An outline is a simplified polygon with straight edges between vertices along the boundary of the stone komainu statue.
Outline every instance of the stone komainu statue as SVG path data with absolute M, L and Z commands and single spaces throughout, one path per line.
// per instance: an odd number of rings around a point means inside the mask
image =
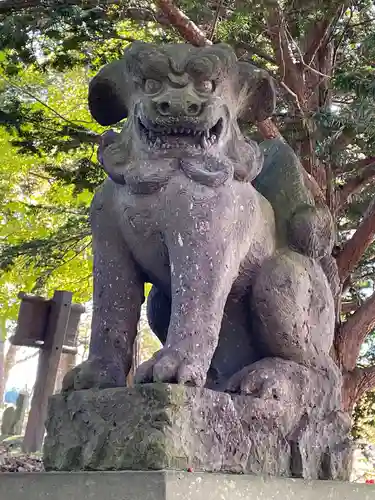
M 341 375 L 329 355 L 333 340 L 335 316 L 334 303 L 337 282 L 334 264 L 330 256 L 333 244 L 333 224 L 328 210 L 316 206 L 304 183 L 301 165 L 290 147 L 280 140 L 267 141 L 259 146 L 242 135 L 238 123 L 262 121 L 274 112 L 275 92 L 269 75 L 246 62 L 239 62 L 231 48 L 222 44 L 199 48 L 184 44 L 160 46 L 136 42 L 126 50 L 123 58 L 104 67 L 89 85 L 89 105 L 93 118 L 107 127 L 127 118 L 121 133 L 106 133 L 99 151 L 100 160 L 109 177 L 96 194 L 91 209 L 94 261 L 94 306 L 89 359 L 65 377 L 64 391 L 125 386 L 132 359 L 132 353 L 146 282 L 154 284 L 148 299 L 148 314 L 151 327 L 164 347 L 138 369 L 137 383 L 156 382 L 183 384 L 248 396 L 249 431 L 260 449 L 264 441 L 273 448 L 274 460 L 278 461 L 285 442 L 294 462 L 293 445 L 303 433 L 304 476 L 341 477 L 347 455 L 347 424 L 340 410 Z M 269 437 L 275 436 L 272 446 Z

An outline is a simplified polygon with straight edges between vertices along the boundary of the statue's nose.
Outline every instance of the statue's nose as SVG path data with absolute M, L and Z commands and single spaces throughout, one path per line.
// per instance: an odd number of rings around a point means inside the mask
M 186 95 L 184 92 L 179 92 L 174 94 L 170 93 L 165 94 L 154 101 L 157 112 L 162 116 L 168 117 L 171 116 L 184 116 L 195 117 L 200 115 L 204 108 L 204 102 L 189 94 Z

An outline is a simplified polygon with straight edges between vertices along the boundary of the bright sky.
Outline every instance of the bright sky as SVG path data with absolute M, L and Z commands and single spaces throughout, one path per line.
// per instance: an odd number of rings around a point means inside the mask
M 35 381 L 37 368 L 37 362 L 38 358 L 37 356 L 22 363 L 16 364 L 16 366 L 11 370 L 7 385 L 6 390 L 9 390 L 14 387 L 18 389 L 26 389 L 31 392 Z M 25 359 L 33 355 L 37 351 L 33 348 L 19 348 L 19 352 L 17 354 L 17 360 Z

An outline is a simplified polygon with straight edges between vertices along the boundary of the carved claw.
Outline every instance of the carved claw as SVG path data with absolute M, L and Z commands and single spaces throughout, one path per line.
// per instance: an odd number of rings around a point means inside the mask
M 118 366 L 111 361 L 96 357 L 94 357 L 79 365 L 65 375 L 62 386 L 62 392 L 69 392 L 87 389 L 103 389 L 113 387 L 121 387 L 126 385 L 126 379 L 124 371 L 120 366 Z
M 152 382 L 175 383 L 196 386 L 200 387 L 204 386 L 206 375 L 204 368 L 200 366 L 198 358 L 192 359 L 181 354 L 179 350 L 171 348 L 165 348 L 156 353 L 153 358 L 142 364 L 138 369 L 135 378 L 135 383 L 148 383 Z

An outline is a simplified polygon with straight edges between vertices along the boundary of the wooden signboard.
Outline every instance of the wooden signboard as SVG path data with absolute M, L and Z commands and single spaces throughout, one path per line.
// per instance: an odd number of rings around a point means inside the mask
M 47 414 L 48 400 L 53 393 L 60 359 L 62 353 L 76 354 L 77 350 L 76 343 L 80 318 L 85 309 L 81 304 L 72 304 L 72 293 L 67 291 L 56 291 L 52 299 L 48 300 L 41 297 L 20 294 L 21 302 L 16 333 L 10 340 L 13 345 L 40 348 L 37 374 L 26 431 L 23 444 L 23 450 L 28 453 L 41 450 L 44 434 L 44 425 Z

